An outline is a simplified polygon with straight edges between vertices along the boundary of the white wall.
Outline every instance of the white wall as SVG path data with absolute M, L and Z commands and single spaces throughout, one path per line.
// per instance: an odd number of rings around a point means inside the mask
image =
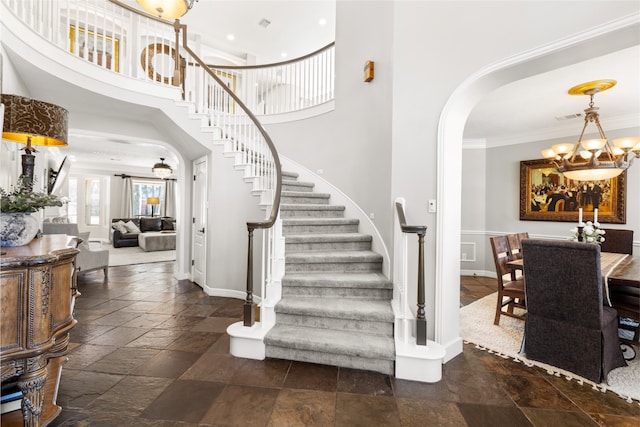
M 209 168 L 208 201 L 208 219 L 206 235 L 208 247 L 205 290 L 208 294 L 244 298 L 246 285 L 248 235 L 246 221 L 258 221 L 265 218 L 266 212 L 259 207 L 259 198 L 251 194 L 251 183 L 243 181 L 244 171 L 236 169 L 232 158 L 223 157 L 222 146 L 216 145 L 208 161 L 213 166 Z M 257 229 L 254 233 L 254 295 L 260 295 L 261 249 L 262 244 L 261 231 Z
M 367 213 L 375 215 L 373 220 L 387 245 L 391 244 L 393 214 L 390 191 L 391 175 L 391 133 L 392 101 L 391 84 L 393 65 L 391 60 L 393 3 L 388 1 L 337 1 L 336 54 L 336 81 L 335 110 L 318 117 L 285 124 L 273 124 L 266 127 L 280 153 L 313 171 L 323 170 L 322 177 L 343 191 Z M 363 70 L 366 59 L 375 61 L 375 79 L 368 84 L 363 81 Z
M 462 178 L 461 197 L 462 201 L 461 220 L 461 245 L 460 250 L 461 256 L 460 265 L 461 273 L 473 274 L 484 270 L 486 251 L 485 253 L 487 203 L 488 193 L 495 192 L 492 187 L 487 186 L 487 175 L 491 174 L 494 170 L 488 170 L 486 163 L 486 151 L 483 144 L 469 144 L 468 148 L 462 150 Z

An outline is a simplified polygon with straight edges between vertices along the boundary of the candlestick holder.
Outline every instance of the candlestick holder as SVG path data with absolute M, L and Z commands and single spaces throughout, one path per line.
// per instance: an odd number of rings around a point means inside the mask
M 577 228 L 578 232 L 577 233 L 577 238 L 579 242 L 582 242 L 583 240 L 583 234 L 584 226 L 579 225 Z

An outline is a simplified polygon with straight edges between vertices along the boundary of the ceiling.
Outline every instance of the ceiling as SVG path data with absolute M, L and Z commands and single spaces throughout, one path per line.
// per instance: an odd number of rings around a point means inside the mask
M 594 96 L 594 104 L 599 108 L 600 120 L 604 131 L 640 126 L 640 46 L 635 46 L 566 67 L 536 75 L 504 86 L 487 95 L 475 106 L 468 119 L 464 134 L 465 139 L 480 139 L 485 141 L 487 146 L 507 145 L 560 137 L 573 136 L 577 139 L 584 123 L 584 109 L 588 107 L 589 96 L 572 96 L 567 93 L 568 89 L 582 83 L 604 79 L 612 79 L 617 81 L 615 87 Z M 586 131 L 595 131 L 595 127 L 591 126 Z M 582 117 L 574 117 L 580 113 Z M 569 120 L 566 116 L 574 116 Z
M 465 140 L 478 140 L 490 147 L 568 136 L 578 137 L 583 123 L 583 117 L 566 120 L 556 118 L 579 114 L 588 106 L 588 97 L 567 95 L 567 89 L 578 84 L 599 79 L 615 79 L 618 83 L 614 88 L 596 96 L 595 103 L 600 109 L 601 122 L 605 131 L 640 126 L 640 45 L 580 63 L 517 81 L 497 89 L 483 98 L 470 113 L 464 133 Z M 314 51 L 335 39 L 335 0 L 199 0 L 181 21 L 187 23 L 190 34 L 202 33 L 202 41 L 240 57 L 255 58 L 255 62 L 266 63 L 283 60 L 279 54 L 286 51 L 289 59 Z M 92 135 L 75 133 L 71 130 L 70 143 L 64 154 L 73 155 L 79 163 L 100 163 L 107 169 L 149 168 L 162 157 L 173 159 L 168 150 L 150 141 L 115 135 Z M 264 18 L 272 22 L 266 29 L 257 24 Z M 319 19 L 327 19 L 325 26 L 318 25 Z M 236 37 L 233 41 L 226 40 L 229 33 Z M 30 79 L 35 86 L 40 79 Z M 134 0 L 123 1 L 137 6 Z M 24 73 L 33 72 L 25 68 Z

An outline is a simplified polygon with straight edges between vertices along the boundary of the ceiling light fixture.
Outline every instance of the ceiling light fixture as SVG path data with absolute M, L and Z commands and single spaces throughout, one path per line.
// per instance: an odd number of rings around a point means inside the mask
M 158 163 L 157 163 L 153 166 L 152 171 L 157 177 L 164 179 L 170 176 L 173 172 L 172 168 L 171 168 L 168 164 L 164 163 L 165 158 L 160 158 L 162 162 Z
M 2 138 L 27 145 L 22 150 L 26 151 L 22 156 L 22 176 L 26 177 L 33 183 L 35 161 L 35 156 L 32 154 L 38 151 L 32 145 L 49 146 L 66 146 L 68 137 L 68 111 L 56 105 L 41 101 L 15 95 L 1 94 L 1 101 L 4 106 L 4 116 L 2 134 Z
M 139 5 L 147 12 L 155 16 L 166 19 L 174 19 L 179 18 L 186 14 L 193 6 L 197 0 L 136 0 Z
M 568 92 L 571 95 L 590 95 L 590 101 L 589 106 L 585 111 L 584 125 L 577 144 L 567 143 L 557 144 L 542 151 L 543 157 L 553 160 L 556 170 L 564 174 L 567 178 L 580 181 L 585 181 L 609 179 L 617 176 L 630 167 L 634 157 L 640 158 L 640 137 L 630 137 L 614 139 L 612 147 L 600 125 L 598 112 L 599 108 L 594 106 L 594 95 L 612 88 L 617 82 L 613 80 L 597 80 L 572 87 Z M 584 133 L 590 121 L 594 123 L 598 131 L 600 138 L 583 140 Z

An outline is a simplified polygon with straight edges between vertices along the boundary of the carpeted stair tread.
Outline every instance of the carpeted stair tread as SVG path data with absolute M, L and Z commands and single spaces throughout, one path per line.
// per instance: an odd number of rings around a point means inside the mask
M 265 337 L 265 345 L 270 346 L 283 347 L 295 350 L 308 350 L 321 353 L 338 354 L 371 359 L 395 360 L 395 347 L 393 338 L 374 335 L 370 335 L 353 332 L 311 328 L 284 324 L 276 324 Z
M 286 236 L 286 242 L 289 243 L 312 242 L 346 242 L 361 241 L 368 242 L 372 241 L 371 235 L 369 235 L 358 233 L 343 233 L 321 234 L 304 233 L 302 234 L 291 234 Z
M 292 188 L 301 188 L 304 189 L 300 191 L 310 191 L 314 188 L 315 184 L 311 182 L 303 182 L 295 180 L 282 179 L 282 186 L 285 187 L 293 187 L 289 190 L 283 190 L 286 191 L 297 191 Z
M 394 322 L 394 315 L 389 301 L 360 299 L 352 300 L 341 298 L 296 297 L 298 298 L 284 298 L 277 303 L 275 307 L 276 313 L 282 313 L 318 317 L 326 317 L 340 319 L 361 320 L 379 322 Z
M 294 197 L 309 198 L 326 199 L 330 198 L 330 194 L 326 193 L 320 193 L 300 191 L 282 191 L 281 194 L 282 197 Z
M 376 359 L 361 357 L 357 357 L 341 354 L 334 354 L 320 353 L 315 351 L 296 349 L 292 349 L 274 346 L 266 346 L 266 357 L 271 358 L 290 360 L 318 364 L 322 364 L 347 368 L 377 372 L 387 375 L 394 375 L 395 371 L 395 360 Z
M 331 273 L 323 272 L 321 273 L 287 273 L 282 279 L 283 286 L 316 287 L 339 287 L 362 288 L 393 289 L 393 283 L 380 273 Z
M 285 256 L 286 262 L 291 264 L 306 263 L 347 263 L 370 262 L 382 262 L 382 256 L 376 252 L 370 251 L 330 251 L 332 252 L 319 251 L 315 252 L 301 252 L 288 254 Z
M 284 203 L 280 205 L 280 210 L 298 210 L 303 211 L 301 210 L 316 211 L 344 211 L 346 207 L 339 205 L 313 204 L 290 204 Z
M 359 220 L 350 218 L 307 218 L 304 217 L 300 218 L 282 218 L 283 226 L 296 225 L 298 226 L 303 225 L 353 225 L 359 224 Z
M 294 172 L 282 171 L 282 178 L 283 180 L 287 179 L 293 181 L 297 180 L 298 178 L 298 172 Z

